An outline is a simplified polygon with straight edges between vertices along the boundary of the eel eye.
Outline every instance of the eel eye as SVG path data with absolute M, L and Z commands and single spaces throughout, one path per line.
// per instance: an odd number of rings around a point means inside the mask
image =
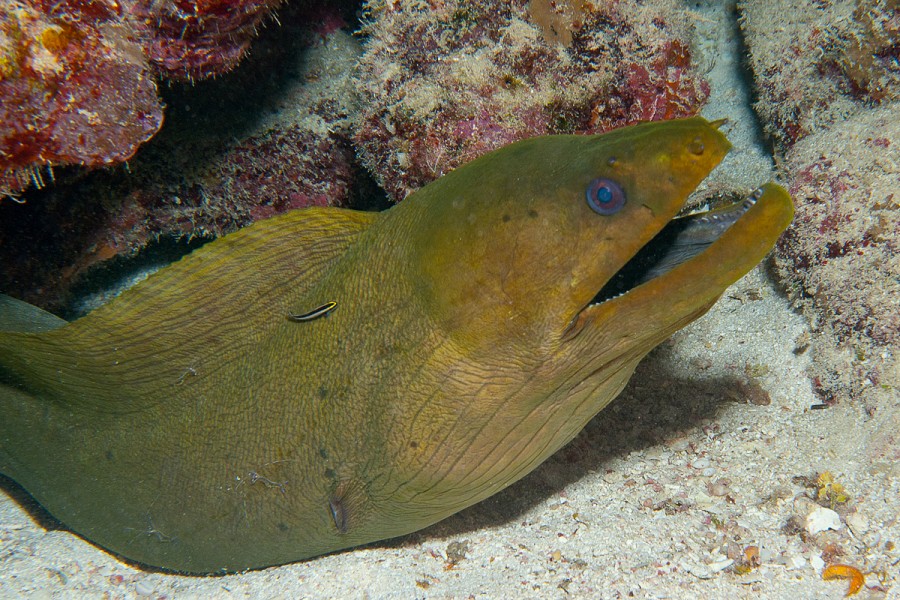
M 597 213 L 605 216 L 614 214 L 623 208 L 626 201 L 625 194 L 621 187 L 614 180 L 603 178 L 597 178 L 590 183 L 586 190 L 586 196 L 588 205 Z

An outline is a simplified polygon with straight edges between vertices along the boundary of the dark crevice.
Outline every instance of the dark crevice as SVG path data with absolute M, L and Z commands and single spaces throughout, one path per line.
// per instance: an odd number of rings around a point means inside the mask
M 648 280 L 648 274 L 662 261 L 674 244 L 679 235 L 691 225 L 689 219 L 675 219 L 665 227 L 615 274 L 603 287 L 592 300 L 590 304 L 597 304 L 616 297 L 632 289 Z

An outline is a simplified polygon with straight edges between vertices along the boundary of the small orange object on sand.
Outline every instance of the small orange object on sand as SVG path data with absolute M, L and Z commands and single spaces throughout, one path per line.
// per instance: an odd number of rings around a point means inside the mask
M 840 579 L 845 579 L 849 580 L 849 586 L 846 595 L 848 597 L 857 593 L 861 588 L 865 581 L 865 576 L 860 570 L 852 566 L 840 564 L 836 564 L 828 567 L 823 571 L 822 576 L 823 580 Z

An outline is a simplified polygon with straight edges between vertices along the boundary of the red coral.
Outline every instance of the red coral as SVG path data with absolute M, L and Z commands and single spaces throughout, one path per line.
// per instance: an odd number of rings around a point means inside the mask
M 213 183 L 205 192 L 216 197 L 226 196 L 249 208 L 248 223 L 293 209 L 314 206 L 340 205 L 346 201 L 352 176 L 351 162 L 354 153 L 345 141 L 334 135 L 322 136 L 296 126 L 292 126 L 269 131 L 245 140 L 218 160 L 204 179 Z
M 34 166 L 69 164 L 102 165 L 124 160 L 133 155 L 139 145 L 154 135 L 162 124 L 162 111 L 156 95 L 156 87 L 143 59 L 140 47 L 128 27 L 119 20 L 119 5 L 111 0 L 92 2 L 12 2 L 0 7 L 0 38 L 8 42 L 0 47 L 0 196 L 22 190 L 32 182 L 41 183 L 40 174 Z

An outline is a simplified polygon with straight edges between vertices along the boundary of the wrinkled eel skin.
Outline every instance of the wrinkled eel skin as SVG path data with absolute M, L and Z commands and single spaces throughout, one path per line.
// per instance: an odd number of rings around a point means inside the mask
M 0 304 L 0 469 L 67 526 L 95 544 L 138 563 L 189 573 L 225 572 L 285 563 L 415 531 L 472 505 L 520 479 L 568 441 L 621 391 L 641 357 L 671 334 L 707 311 L 725 289 L 763 259 L 792 217 L 793 205 L 783 188 L 768 183 L 752 196 L 754 201 L 712 238 L 704 232 L 700 250 L 606 300 L 597 293 L 676 216 L 688 195 L 730 149 L 717 124 L 693 118 L 632 126 L 597 136 L 548 136 L 514 143 L 455 170 L 381 214 L 315 207 L 265 220 L 208 244 L 77 321 L 69 323 L 8 298 Z

